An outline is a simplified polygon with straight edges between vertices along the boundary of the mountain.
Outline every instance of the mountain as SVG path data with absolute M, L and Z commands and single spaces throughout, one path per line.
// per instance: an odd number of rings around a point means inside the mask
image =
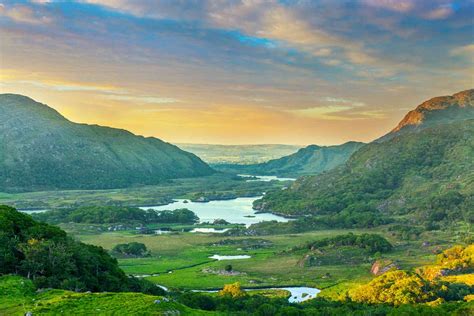
M 382 141 L 376 141 L 362 147 L 352 155 L 343 166 L 317 176 L 302 177 L 286 190 L 270 192 L 254 204 L 257 209 L 289 215 L 356 214 L 360 217 L 363 212 L 377 213 L 379 217 L 390 214 L 415 216 L 420 223 L 433 221 L 438 222 L 445 220 L 473 219 L 474 173 L 474 119 L 466 119 L 471 115 L 472 97 L 472 90 L 458 93 L 451 99 L 446 96 L 444 100 L 453 100 L 451 105 L 443 101 L 443 109 L 434 108 L 435 113 L 423 112 L 424 118 L 417 126 L 412 127 L 405 118 L 402 125 Z M 467 115 L 462 115 L 460 111 L 465 111 Z M 459 100 L 464 100 L 461 107 Z
M 401 121 L 391 132 L 384 136 L 379 140 L 383 141 L 406 132 L 421 130 L 428 127 L 446 123 L 474 118 L 474 89 L 462 91 L 451 96 L 446 96 L 436 97 L 424 102 L 408 113 Z
M 167 179 L 208 175 L 214 172 L 210 167 L 197 157 L 157 138 L 138 136 L 124 130 L 95 125 L 79 124 L 69 121 L 52 108 L 21 95 L 9 94 L 0 94 L 0 191 L 26 191 L 60 189 L 102 189 L 154 184 Z
M 344 144 L 333 146 L 322 146 L 312 145 L 299 149 L 296 153 L 276 159 L 271 160 L 263 163 L 246 165 L 229 164 L 217 165 L 214 167 L 220 171 L 248 174 L 265 175 L 273 175 L 291 177 L 296 177 L 301 175 L 318 174 L 332 169 L 346 162 L 349 157 L 357 150 L 364 145 L 364 143 L 354 142 L 348 142 Z

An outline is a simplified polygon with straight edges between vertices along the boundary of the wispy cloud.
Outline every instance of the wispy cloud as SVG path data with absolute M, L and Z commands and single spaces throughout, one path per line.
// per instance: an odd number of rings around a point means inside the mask
M 104 97 L 114 100 L 125 101 L 142 103 L 155 104 L 160 104 L 175 103 L 180 102 L 180 100 L 173 98 L 163 97 L 151 96 L 129 95 L 117 95 L 111 94 Z
M 450 52 L 452 56 L 458 56 L 464 58 L 472 63 L 474 63 L 474 44 L 470 44 L 468 45 L 461 46 L 459 47 L 453 48 Z
M 6 4 L 0 3 L 0 16 L 7 17 L 17 22 L 31 24 L 45 24 L 53 22 L 53 18 L 51 15 L 47 14 L 42 10 L 36 10 L 30 6 L 24 5 L 16 5 Z

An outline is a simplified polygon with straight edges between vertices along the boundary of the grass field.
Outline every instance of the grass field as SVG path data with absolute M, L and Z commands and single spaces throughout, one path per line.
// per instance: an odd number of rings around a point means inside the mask
M 75 235 L 81 241 L 102 246 L 106 249 L 110 249 L 116 244 L 134 241 L 144 243 L 151 252 L 152 257 L 142 258 L 119 259 L 120 266 L 128 273 L 136 275 L 159 274 L 147 278 L 156 283 L 173 289 L 218 289 L 229 283 L 240 282 L 243 287 L 250 288 L 281 286 L 308 286 L 323 289 L 322 296 L 332 296 L 341 293 L 344 289 L 372 278 L 370 271 L 370 263 L 366 262 L 352 266 L 335 262 L 334 264 L 308 267 L 300 267 L 297 262 L 303 257 L 301 252 L 284 252 L 295 246 L 310 241 L 346 233 L 350 231 L 356 234 L 366 232 L 379 233 L 383 235 L 395 246 L 393 251 L 383 257 L 395 260 L 401 269 L 409 269 L 433 262 L 437 249 L 447 248 L 457 241 L 458 236 L 452 232 L 426 232 L 416 241 L 401 241 L 390 235 L 386 227 L 372 230 L 326 230 L 297 234 L 256 237 L 227 237 L 216 234 L 203 234 L 183 233 L 168 235 L 136 235 L 125 232 Z M 243 249 L 239 241 L 264 239 L 268 244 L 265 248 Z M 218 261 L 207 258 L 215 254 L 224 255 L 251 255 L 250 259 Z M 229 275 L 222 272 L 227 264 L 231 264 L 235 274 Z M 234 244 L 216 245 L 220 240 L 232 239 Z M 422 247 L 424 238 L 431 241 L 430 246 Z
M 0 315 L 26 315 L 29 311 L 33 315 L 57 315 L 61 314 L 72 315 L 221 315 L 217 313 L 205 311 L 195 310 L 170 300 L 164 300 L 163 297 L 147 295 L 139 293 L 79 293 L 62 290 L 44 290 L 39 293 L 35 291 L 31 281 L 27 279 L 15 276 L 5 276 L 0 278 Z

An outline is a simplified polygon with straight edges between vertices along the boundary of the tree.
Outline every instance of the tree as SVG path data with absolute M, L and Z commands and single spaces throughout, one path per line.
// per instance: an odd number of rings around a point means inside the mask
M 118 244 L 112 249 L 112 253 L 114 254 L 133 257 L 141 257 L 148 256 L 149 252 L 145 244 L 136 242 L 132 242 L 130 243 L 122 244 Z
M 429 283 L 416 274 L 398 270 L 396 271 L 390 271 L 376 278 L 367 284 L 363 285 L 349 293 L 350 298 L 354 301 L 362 303 L 368 303 L 373 304 L 386 303 L 394 305 L 411 304 L 429 301 L 429 298 L 434 294 L 427 290 L 429 287 Z
M 241 289 L 241 286 L 239 282 L 235 282 L 237 283 L 223 285 L 225 286 L 224 287 L 219 293 L 220 296 L 227 296 L 233 298 L 238 298 L 246 296 L 246 292 L 245 291 Z

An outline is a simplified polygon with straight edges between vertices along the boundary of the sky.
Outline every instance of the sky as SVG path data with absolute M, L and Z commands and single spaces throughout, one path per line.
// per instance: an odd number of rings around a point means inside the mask
M 74 122 L 97 124 L 126 129 L 140 135 L 153 136 L 174 143 L 258 144 L 339 144 L 348 141 L 371 141 L 392 129 L 408 111 L 429 98 L 456 93 L 474 87 L 474 1 L 408 0 L 362 0 L 358 1 L 324 0 L 318 1 L 262 0 L 154 0 L 16 1 L 0 1 L 0 93 L 19 93 L 51 106 Z

